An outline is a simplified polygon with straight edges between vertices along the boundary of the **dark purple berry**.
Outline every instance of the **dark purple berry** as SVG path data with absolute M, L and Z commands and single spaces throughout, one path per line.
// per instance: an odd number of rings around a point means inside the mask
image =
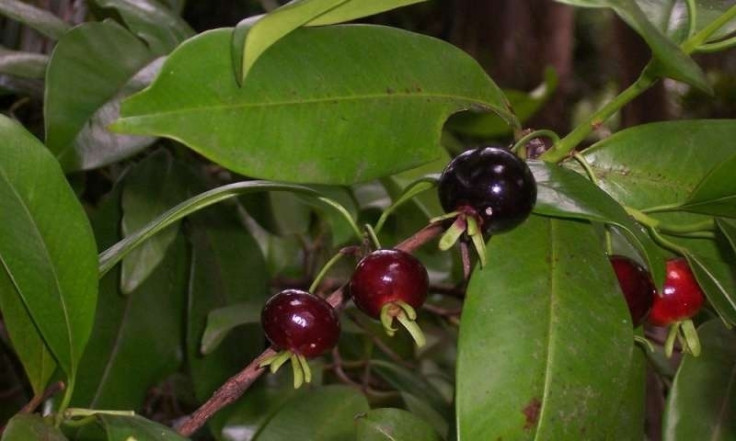
M 638 327 L 650 310 L 656 294 L 655 288 L 650 275 L 646 269 L 633 260 L 623 256 L 618 255 L 614 255 L 609 258 L 618 279 L 621 290 L 624 295 L 626 301 L 631 315 L 634 327 Z
M 536 201 L 537 193 L 535 180 L 527 164 L 507 149 L 499 147 L 484 147 L 464 152 L 452 160 L 440 177 L 438 190 L 440 201 L 444 210 L 449 213 L 455 211 L 475 213 L 481 224 L 482 231 L 493 234 L 510 230 L 522 223 L 530 214 Z
M 340 324 L 335 310 L 324 299 L 300 290 L 290 289 L 281 292 L 270 298 L 262 310 L 261 321 L 266 337 L 277 349 L 290 351 L 295 354 L 310 358 L 317 357 L 334 347 L 338 342 L 340 331 Z

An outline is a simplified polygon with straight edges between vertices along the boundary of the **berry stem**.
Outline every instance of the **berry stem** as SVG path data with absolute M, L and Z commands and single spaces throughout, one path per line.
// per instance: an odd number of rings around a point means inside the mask
M 516 154 L 521 157 L 526 157 L 526 154 L 520 155 L 519 151 L 522 147 L 526 147 L 527 143 L 532 140 L 539 137 L 545 137 L 553 141 L 554 145 L 560 141 L 558 134 L 551 130 L 543 129 L 541 130 L 536 130 L 523 136 L 512 146 L 510 150 Z
M 320 283 L 329 271 L 345 254 L 342 249 L 331 258 L 321 269 L 310 286 L 308 292 L 314 294 L 315 290 L 319 287 Z
M 394 211 L 417 195 L 436 187 L 438 182 L 438 177 L 429 175 L 431 176 L 425 176 L 414 181 L 405 187 L 400 197 L 387 208 L 383 212 L 377 222 L 375 228 L 375 233 L 379 233 L 388 218 Z
M 365 230 L 375 249 L 381 249 L 382 247 L 376 233 L 373 228 L 370 224 L 365 224 Z

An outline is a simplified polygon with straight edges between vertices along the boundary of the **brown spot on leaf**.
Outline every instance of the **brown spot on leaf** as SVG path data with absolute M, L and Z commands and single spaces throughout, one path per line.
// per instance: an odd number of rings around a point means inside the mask
M 541 401 L 537 398 L 533 398 L 524 408 L 522 411 L 525 417 L 526 423 L 525 421 L 524 429 L 527 430 L 534 428 L 539 419 L 541 407 Z

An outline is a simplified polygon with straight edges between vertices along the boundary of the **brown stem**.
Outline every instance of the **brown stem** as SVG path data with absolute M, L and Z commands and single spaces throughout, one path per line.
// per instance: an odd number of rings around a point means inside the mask
M 61 380 L 52 384 L 40 395 L 35 395 L 18 413 L 30 413 L 34 412 L 39 405 L 52 396 L 61 391 L 65 390 L 65 385 Z
M 260 367 L 260 363 L 267 358 L 276 354 L 273 348 L 268 348 L 241 371 L 226 381 L 209 399 L 190 415 L 177 425 L 177 430 L 182 436 L 189 437 L 207 422 L 217 411 L 239 399 L 248 388 L 265 372 L 265 368 Z M 427 226 L 399 244 L 395 248 L 407 252 L 411 252 L 440 235 L 443 229 L 441 224 L 435 223 Z M 342 287 L 331 294 L 326 300 L 337 309 L 341 309 L 344 297 Z

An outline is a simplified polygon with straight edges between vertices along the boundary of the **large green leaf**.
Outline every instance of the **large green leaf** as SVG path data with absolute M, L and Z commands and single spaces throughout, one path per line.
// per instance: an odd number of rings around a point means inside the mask
M 719 164 L 698 184 L 682 207 L 683 210 L 699 213 L 722 216 L 736 217 L 736 180 L 734 177 L 734 170 L 736 170 L 736 152 L 730 158 Z M 736 121 L 732 123 L 736 126 Z
M 731 120 L 694 120 L 655 123 L 643 125 L 621 131 L 585 150 L 582 155 L 589 162 L 603 189 L 621 203 L 639 209 L 645 209 L 665 205 L 680 204 L 685 202 L 695 188 L 712 169 L 736 153 L 736 147 L 731 141 L 736 138 L 736 123 Z
M 10 50 L 0 46 L 0 73 L 25 78 L 40 79 L 44 78 L 46 67 L 49 60 L 48 56 L 40 54 Z
M 2 435 L 1 441 L 67 441 L 67 438 L 63 435 L 61 431 L 37 415 L 31 414 L 19 414 L 10 420 Z
M 72 402 L 73 406 L 102 409 L 140 409 L 149 389 L 165 378 L 178 370 L 182 361 L 181 349 L 184 341 L 182 322 L 185 316 L 185 293 L 187 277 L 187 254 L 184 242 L 182 238 L 172 244 L 163 260 L 146 280 L 134 291 L 125 297 L 120 294 L 120 267 L 107 274 L 101 281 L 100 294 L 93 333 L 80 364 L 78 384 Z M 120 191 L 119 186 L 103 203 L 92 219 L 100 248 L 107 247 L 120 239 Z
M 400 30 L 374 26 L 335 26 L 297 30 L 273 46 L 254 67 L 245 86 L 239 89 L 232 74 L 232 63 L 227 54 L 231 30 L 216 30 L 191 39 L 175 51 L 164 64 L 163 72 L 151 87 L 124 102 L 121 119 L 113 127 L 119 131 L 134 134 L 167 136 L 178 140 L 220 164 L 245 175 L 283 181 L 343 184 L 363 181 L 411 168 L 440 157 L 440 130 L 448 115 L 463 109 L 478 108 L 496 111 L 513 123 L 514 119 L 506 107 L 503 95 L 475 61 L 458 49 L 438 40 Z
M 254 22 L 253 18 L 245 20 L 238 25 L 238 29 L 233 35 L 233 58 L 238 82 L 242 83 L 250 70 L 260 56 L 279 40 L 301 26 L 320 26 L 345 22 L 426 0 L 295 0 L 273 11 Z
M 0 14 L 4 15 L 11 19 L 18 21 L 28 26 L 53 39 L 59 39 L 63 34 L 69 30 L 71 26 L 51 13 L 20 0 L 3 0 L 0 4 Z
M 139 416 L 120 416 L 99 414 L 97 417 L 105 428 L 107 435 L 107 441 L 186 441 L 188 440 L 167 427 Z
M 343 441 L 355 439 L 356 430 L 354 419 L 369 410 L 367 400 L 360 392 L 353 388 L 345 386 L 329 386 L 310 391 L 310 393 L 297 395 L 269 420 L 263 428 L 253 437 L 251 441 L 278 441 L 289 440 L 312 441 Z
M 217 348 L 223 340 L 234 328 L 245 325 L 260 323 L 260 314 L 263 306 L 261 302 L 248 302 L 246 303 L 239 303 L 212 310 L 208 315 L 206 327 L 203 334 L 201 345 L 201 354 L 207 355 Z
M 703 350 L 699 357 L 685 355 L 674 381 L 668 398 L 664 424 L 664 441 L 691 440 L 700 440 L 723 441 L 736 439 L 736 362 L 736 333 L 725 328 L 719 320 L 712 320 L 699 327 L 698 332 Z
M 122 230 L 124 237 L 133 234 L 170 208 L 188 197 L 187 179 L 191 174 L 165 150 L 159 150 L 134 167 L 126 176 L 122 193 L 122 207 L 123 211 Z M 121 287 L 124 294 L 132 293 L 155 270 L 166 254 L 167 250 L 176 238 L 179 231 L 179 224 L 177 223 L 144 242 L 141 246 L 133 250 L 123 261 L 122 266 Z
M 665 275 L 665 262 L 662 254 L 658 247 L 650 238 L 644 229 L 631 218 L 622 206 L 589 180 L 576 173 L 557 166 L 548 164 L 541 161 L 530 161 L 529 165 L 535 177 L 538 191 L 537 201 L 534 209 L 535 213 L 549 216 L 578 219 L 583 219 L 615 225 L 621 227 L 632 241 L 642 253 L 646 260 L 654 281 L 659 287 L 664 283 Z
M 65 179 L 58 163 L 43 145 L 21 126 L 5 117 L 0 116 L 0 230 L 0 262 L 11 280 L 14 294 L 20 297 L 44 340 L 60 365 L 73 382 L 77 366 L 92 329 L 97 296 L 97 266 L 94 237 L 85 213 Z M 3 297 L 12 293 L 3 292 Z
M 649 20 L 636 0 L 556 0 L 565 3 L 587 7 L 608 7 L 612 9 L 643 38 L 650 48 L 656 61 L 656 71 L 661 74 L 687 83 L 705 91 L 711 91 L 710 86 L 703 72 L 698 65 Z
M 441 441 L 440 436 L 427 423 L 408 412 L 400 409 L 395 409 L 387 408 L 385 409 L 375 409 L 362 416 L 357 419 L 357 441 Z
M 255 240 L 239 222 L 231 207 L 218 206 L 191 217 L 192 258 L 190 271 L 186 345 L 188 366 L 197 399 L 203 401 L 228 378 L 239 371 L 264 349 L 264 336 L 257 326 L 244 327 L 232 330 L 216 349 L 204 355 L 201 351 L 203 337 L 210 312 L 217 309 L 244 302 L 258 304 L 259 312 L 268 294 L 269 276 L 265 261 Z M 217 428 L 227 417 L 227 411 L 215 416 L 213 428 Z
M 644 351 L 648 349 L 639 347 L 634 349 L 627 385 L 622 398 L 619 403 L 615 418 L 606 439 L 612 441 L 641 441 L 645 439 L 645 425 L 646 403 L 645 395 L 646 389 L 647 358 Z
M 94 0 L 93 2 L 103 8 L 114 9 L 120 16 L 128 28 L 135 34 L 146 42 L 153 53 L 160 55 L 168 54 L 183 41 L 195 33 L 183 19 L 159 1 L 153 0 Z
M 460 327 L 456 400 L 459 441 L 498 438 L 521 440 L 602 439 L 617 419 L 616 410 L 627 384 L 633 341 L 631 320 L 609 262 L 599 245 L 591 226 L 583 223 L 532 216 L 524 225 L 509 233 L 493 237 L 488 246 L 488 265 L 483 269 L 476 268 L 469 283 Z
M 139 39 L 122 27 L 112 22 L 82 24 L 68 32 L 55 47 L 47 70 L 44 109 L 47 147 L 53 152 L 66 171 L 88 169 L 104 165 L 140 149 L 143 140 L 128 138 L 105 144 L 80 143 L 77 139 L 89 123 L 106 123 L 116 114 L 96 115 L 105 104 L 115 99 L 119 101 L 121 92 L 129 94 L 141 88 L 141 84 L 128 85 L 129 81 L 152 60 L 153 56 L 149 50 Z M 106 126 L 94 125 L 86 130 L 107 131 Z

